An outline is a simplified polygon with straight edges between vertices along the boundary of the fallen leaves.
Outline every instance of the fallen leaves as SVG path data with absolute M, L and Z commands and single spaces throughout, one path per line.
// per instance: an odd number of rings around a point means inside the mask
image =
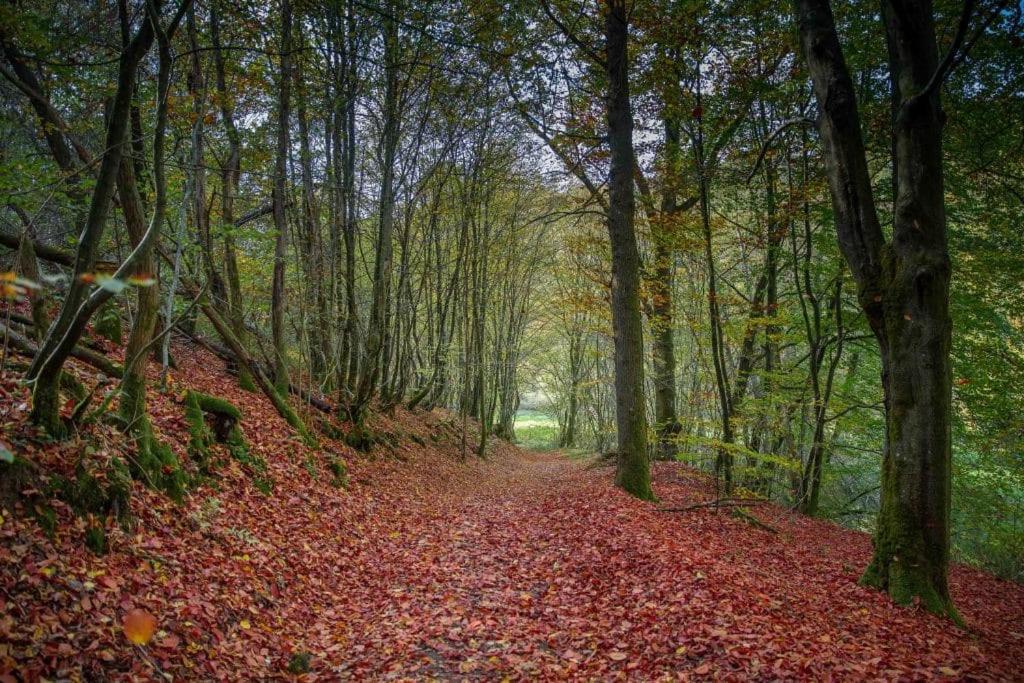
M 82 548 L 79 524 L 62 508 L 56 537 L 48 540 L 27 513 L 0 509 L 0 676 L 22 671 L 31 679 L 145 680 L 160 677 L 154 666 L 178 680 L 274 679 L 283 676 L 296 653 L 311 653 L 311 671 L 322 679 L 480 679 L 601 680 L 617 678 L 840 679 L 1015 678 L 1024 647 L 1024 588 L 956 566 L 950 576 L 954 598 L 973 631 L 971 636 L 920 610 L 894 607 L 884 595 L 857 586 L 857 571 L 871 555 L 867 536 L 765 505 L 755 513 L 782 531 L 777 537 L 707 509 L 672 518 L 615 490 L 607 471 L 590 470 L 557 454 L 524 453 L 502 445 L 485 461 L 461 463 L 457 439 L 449 442 L 443 413 L 410 415 L 398 408 L 394 421 L 375 416 L 382 430 L 420 438 L 426 446 L 403 437 L 400 461 L 382 448 L 373 460 L 356 458 L 344 445 L 324 440 L 328 448 L 344 457 L 353 485 L 349 492 L 333 488 L 321 453 L 305 451 L 264 398 L 241 392 L 219 362 L 202 352 L 178 349 L 180 388 L 196 388 L 246 406 L 244 431 L 276 482 L 273 495 L 259 493 L 243 470 L 223 464 L 215 484 L 197 489 L 180 507 L 138 484 L 133 492 L 136 526 L 130 533 L 110 525 L 111 553 L 99 558 Z M 654 485 L 664 505 L 707 500 L 709 481 L 680 465 L 657 464 Z M 153 426 L 182 457 L 187 436 L 174 395 L 152 395 Z M 26 391 L 4 377 L 12 406 Z M 138 631 L 126 621 L 141 604 L 146 606 Z M 147 645 L 147 660 L 133 649 L 138 641 Z M 51 448 L 31 458 L 59 457 Z M 77 452 L 62 453 L 72 469 Z

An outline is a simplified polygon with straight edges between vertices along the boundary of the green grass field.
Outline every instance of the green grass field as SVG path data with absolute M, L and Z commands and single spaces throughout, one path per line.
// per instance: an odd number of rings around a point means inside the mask
M 532 409 L 523 409 L 517 412 L 514 429 L 517 443 L 523 447 L 534 450 L 547 450 L 556 448 L 559 432 L 557 420 L 543 411 Z

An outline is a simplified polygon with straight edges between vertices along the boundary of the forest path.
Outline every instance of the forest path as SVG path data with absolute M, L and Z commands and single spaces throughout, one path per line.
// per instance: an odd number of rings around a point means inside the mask
M 701 511 L 674 516 L 626 496 L 611 486 L 611 468 L 593 469 L 558 452 L 518 452 L 511 449 L 488 461 L 462 464 L 411 461 L 390 480 L 371 485 L 401 491 L 390 503 L 367 510 L 360 549 L 341 573 L 314 628 L 326 638 L 316 649 L 345 652 L 333 674 L 364 677 L 501 679 L 505 676 L 550 679 L 622 676 L 639 679 L 681 676 L 751 678 L 994 675 L 1024 652 L 1024 590 L 970 570 L 958 570 L 953 579 L 957 598 L 970 622 L 977 603 L 984 611 L 972 625 L 985 631 L 978 640 L 921 611 L 893 607 L 884 596 L 855 584 L 870 550 L 867 536 L 770 507 L 757 513 L 782 531 L 775 535 L 723 514 Z M 656 489 L 665 503 L 708 499 L 707 480 L 678 465 L 656 465 Z

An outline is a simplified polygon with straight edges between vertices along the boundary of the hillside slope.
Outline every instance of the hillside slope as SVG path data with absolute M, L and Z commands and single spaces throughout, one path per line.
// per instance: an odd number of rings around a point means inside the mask
M 316 452 L 304 448 L 262 396 L 241 392 L 216 358 L 201 350 L 180 348 L 176 390 L 152 397 L 156 429 L 184 460 L 188 434 L 179 401 L 186 387 L 225 397 L 243 408 L 242 427 L 253 453 L 265 459 L 273 490 L 265 495 L 240 463 L 224 456 L 212 479 L 190 493 L 181 505 L 136 483 L 133 490 L 131 531 L 108 524 L 109 553 L 97 557 L 81 543 L 87 523 L 57 501 L 55 536 L 49 540 L 16 496 L 5 498 L 0 539 L 0 680 L 159 678 L 161 673 L 179 680 L 231 680 L 284 677 L 309 665 L 305 680 L 438 677 L 443 679 L 694 678 L 1015 678 L 1024 652 L 1024 588 L 960 566 L 952 572 L 953 594 L 971 630 L 964 632 L 922 611 L 893 607 L 885 596 L 855 585 L 871 549 L 867 536 L 765 505 L 754 512 L 778 534 L 709 510 L 665 514 L 614 489 L 609 471 L 555 454 L 534 454 L 496 441 L 486 460 L 462 459 L 456 424 L 443 412 L 375 417 L 374 428 L 394 437 L 368 457 L 326 438 Z M 123 447 L 116 434 L 98 427 L 85 440 L 34 448 L 23 422 L 25 392 L 9 375 L 3 378 L 6 430 L 46 471 L 68 471 L 80 457 L 106 458 Z M 707 479 L 681 466 L 664 464 L 655 469 L 655 489 L 664 505 L 684 505 L 710 497 Z M 159 630 L 145 648 L 130 646 L 120 626 L 125 613 L 139 607 L 156 616 Z M 347 464 L 348 487 L 339 487 L 328 463 L 338 456 Z

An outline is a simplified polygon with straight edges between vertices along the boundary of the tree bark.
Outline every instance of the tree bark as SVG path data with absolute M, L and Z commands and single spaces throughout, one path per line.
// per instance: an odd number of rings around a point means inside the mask
M 150 286 L 139 287 L 137 294 L 137 309 L 125 351 L 125 363 L 120 395 L 119 413 L 130 428 L 136 428 L 146 416 L 146 365 L 150 355 L 144 352 L 153 337 L 159 313 L 159 288 L 155 282 Z M 144 241 L 146 232 L 145 211 L 137 185 L 135 165 L 124 157 L 120 167 L 118 179 L 118 192 L 127 230 L 133 247 L 138 247 Z M 139 258 L 135 276 L 154 278 L 156 270 L 154 255 L 154 245 L 159 238 L 157 234 L 147 242 Z
M 393 244 L 395 197 L 395 166 L 400 127 L 399 116 L 399 42 L 398 21 L 395 15 L 396 8 L 392 2 L 389 12 L 384 18 L 384 55 L 385 89 L 383 119 L 381 169 L 381 184 L 379 202 L 379 219 L 370 314 L 367 330 L 365 351 L 354 403 L 351 412 L 355 422 L 361 425 L 365 418 L 367 409 L 380 379 L 382 356 L 385 346 L 393 260 Z
M 655 427 L 658 437 L 657 455 L 660 459 L 673 460 L 677 450 L 675 440 L 681 429 L 677 414 L 676 397 L 676 367 L 673 313 L 674 267 L 673 231 L 672 224 L 679 209 L 673 181 L 667 176 L 660 212 L 651 218 L 651 233 L 654 246 L 654 278 L 650 281 L 652 297 L 650 323 L 653 340 L 652 347 L 655 400 Z M 664 122 L 666 173 L 669 177 L 676 172 L 679 153 L 679 129 L 677 120 L 668 119 Z
M 238 340 L 244 345 L 246 338 L 244 322 L 244 302 L 242 296 L 235 238 L 234 200 L 238 192 L 241 171 L 240 164 L 241 142 L 234 120 L 234 109 L 232 97 L 228 90 L 225 59 L 221 48 L 220 31 L 220 13 L 219 0 L 210 4 L 210 30 L 215 66 L 217 87 L 223 125 L 228 142 L 228 154 L 222 163 L 221 172 L 222 183 L 221 196 L 221 232 L 224 245 L 225 269 L 227 284 L 229 321 L 232 330 Z M 239 386 L 249 391 L 255 388 L 254 381 L 246 368 L 239 367 Z
M 640 278 L 639 259 L 634 226 L 635 201 L 633 181 L 634 153 L 632 140 L 633 118 L 629 92 L 628 59 L 628 20 L 625 0 L 610 0 L 604 9 L 606 46 L 605 67 L 608 80 L 607 105 L 608 138 L 611 155 L 607 222 L 612 254 L 611 306 L 615 343 L 615 384 L 618 451 L 615 484 L 640 499 L 653 500 L 647 451 L 647 426 L 644 397 L 643 336 L 639 289 Z
M 274 355 L 274 383 L 278 392 L 286 392 L 289 381 L 285 352 L 284 310 L 285 306 L 285 277 L 288 237 L 287 217 L 285 212 L 287 201 L 287 164 L 289 148 L 290 96 L 291 84 L 291 44 L 292 14 L 290 0 L 281 0 L 281 20 L 280 65 L 277 132 L 277 140 L 273 188 L 272 192 L 274 225 L 277 232 L 275 243 L 272 287 L 271 318 Z
M 802 46 L 820 109 L 819 130 L 828 163 L 827 172 L 840 246 L 858 285 L 858 297 L 880 346 L 887 426 L 881 479 L 882 495 L 873 559 L 861 582 L 887 591 L 900 604 L 919 600 L 928 610 L 959 619 L 948 593 L 950 479 L 950 406 L 951 400 L 949 286 L 950 274 L 943 193 L 942 136 L 943 115 L 935 79 L 941 79 L 932 7 L 930 0 L 886 0 L 883 13 L 892 71 L 902 100 L 896 109 L 892 163 L 897 173 L 893 239 L 885 244 L 876 211 L 861 132 L 856 98 L 828 0 L 798 0 L 796 8 Z
M 27 374 L 27 378 L 34 383 L 31 419 L 53 435 L 62 435 L 64 430 L 59 413 L 59 383 L 61 367 L 80 337 L 90 316 L 101 303 L 109 298 L 111 292 L 101 289 L 89 295 L 88 282 L 96 261 L 123 154 L 137 66 L 152 45 L 156 34 L 154 21 L 144 20 L 137 33 L 122 51 L 118 64 L 117 88 L 110 108 L 105 150 L 96 179 L 84 229 L 80 237 L 70 287 L 57 319 L 51 327 Z M 175 28 L 192 0 L 184 0 L 171 26 Z M 119 270 L 131 272 L 138 254 L 136 250 Z

